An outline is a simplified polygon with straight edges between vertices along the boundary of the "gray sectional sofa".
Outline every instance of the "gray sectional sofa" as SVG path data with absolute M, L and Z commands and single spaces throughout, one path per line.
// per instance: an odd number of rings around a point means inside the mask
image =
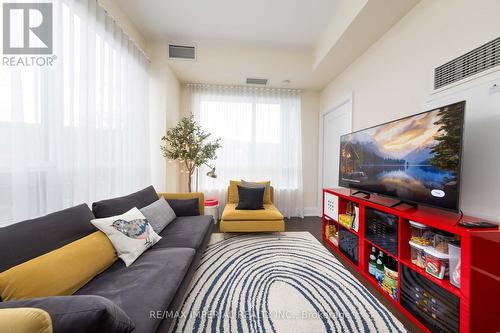
M 43 309 L 51 316 L 53 333 L 74 332 L 103 332 L 166 333 L 175 319 L 169 315 L 179 310 L 188 287 L 211 235 L 213 224 L 212 216 L 195 215 L 178 217 L 161 232 L 162 239 L 144 253 L 130 266 L 126 267 L 122 260 L 118 260 L 105 271 L 97 276 L 71 296 L 59 296 L 17 301 L 0 302 L 0 309 L 8 308 L 31 307 Z M 90 221 L 95 216 L 87 205 L 80 205 L 39 218 L 14 224 L 0 229 L 0 272 L 65 245 L 97 231 Z M 135 206 L 146 206 L 151 202 L 154 189 L 152 187 L 117 200 L 118 210 L 124 212 Z M 200 208 L 196 213 L 203 214 L 203 195 L 199 193 L 181 195 L 181 198 L 197 197 L 200 202 Z M 151 199 L 144 200 L 144 190 Z M 112 200 L 105 203 L 113 206 Z M 173 198 L 180 197 L 172 193 Z M 158 197 L 154 192 L 154 199 Z M 167 199 L 170 195 L 164 194 Z

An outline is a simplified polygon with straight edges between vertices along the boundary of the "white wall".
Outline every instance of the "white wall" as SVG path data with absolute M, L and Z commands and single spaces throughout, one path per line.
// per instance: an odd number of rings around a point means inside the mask
M 137 28 L 131 21 L 129 17 L 123 12 L 118 3 L 118 0 L 98 0 L 98 3 L 104 8 L 105 8 L 109 16 L 111 16 L 122 29 L 129 37 L 138 46 L 144 51 L 146 47 L 146 40 L 142 34 Z
M 317 215 L 319 210 L 317 201 L 318 195 L 318 157 L 319 119 L 318 115 L 319 109 L 319 92 L 313 91 L 303 91 L 301 94 L 301 121 L 302 139 L 303 179 L 304 201 L 305 215 Z
M 150 94 L 149 106 L 150 118 L 150 131 L 152 174 L 152 183 L 158 191 L 165 192 L 176 192 L 180 190 L 179 185 L 178 169 L 176 163 L 168 163 L 161 153 L 160 145 L 162 144 L 161 137 L 165 135 L 168 128 L 175 126 L 180 118 L 180 84 L 177 78 L 170 68 L 167 62 L 167 44 L 163 41 L 152 41 L 147 44 L 148 53 L 151 59 L 149 88 Z
M 196 61 L 172 60 L 168 63 L 183 83 L 203 83 L 227 85 L 244 85 L 247 77 L 266 78 L 270 87 L 283 88 L 298 88 L 311 87 L 313 82 L 310 50 L 306 48 L 278 47 L 271 45 L 251 44 L 234 41 L 230 42 L 212 41 L 195 41 L 186 43 L 196 45 Z M 284 86 L 282 80 L 291 80 L 290 84 Z
M 320 105 L 322 110 L 336 103 L 345 95 L 354 92 L 353 115 L 353 128 L 356 130 L 424 111 L 430 96 L 433 68 L 500 36 L 500 0 L 423 0 L 389 31 L 321 92 Z M 470 181 L 470 186 L 461 189 L 465 195 L 461 205 L 466 213 L 482 217 L 499 219 L 500 211 L 498 196 L 492 198 L 482 194 L 484 190 Z M 469 169 L 464 171 L 464 177 L 473 177 L 476 171 L 472 164 Z M 491 188 L 500 188 L 500 181 L 497 176 L 490 184 Z M 486 126 L 490 122 L 497 121 L 498 117 L 482 120 Z M 490 172 L 495 174 L 498 164 L 492 163 Z M 479 199 L 475 202 L 466 198 L 472 194 Z M 488 213 L 484 209 L 484 202 L 490 203 Z M 477 201 L 483 201 L 483 206 L 478 205 Z M 484 147 L 483 152 L 487 155 L 486 149 L 492 149 Z

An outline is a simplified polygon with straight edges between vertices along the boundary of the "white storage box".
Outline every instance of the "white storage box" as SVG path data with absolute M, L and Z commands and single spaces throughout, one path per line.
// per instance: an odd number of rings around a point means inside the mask
M 339 200 L 338 196 L 332 194 L 327 192 L 324 192 L 324 214 L 334 220 L 338 222 L 339 216 L 339 210 L 338 212 L 339 204 Z

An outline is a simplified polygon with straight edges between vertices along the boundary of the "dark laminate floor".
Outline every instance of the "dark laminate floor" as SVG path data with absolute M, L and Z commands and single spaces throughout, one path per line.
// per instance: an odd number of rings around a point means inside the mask
M 321 218 L 317 217 L 307 217 L 303 219 L 293 218 L 286 221 L 286 231 L 305 231 L 309 232 L 325 246 L 346 268 L 385 306 L 394 314 L 397 319 L 401 321 L 408 331 L 414 333 L 418 333 L 423 332 L 404 315 L 391 303 L 387 299 L 380 295 L 378 291 L 369 283 L 345 260 L 323 243 L 321 235 Z M 217 224 L 212 231 L 216 233 L 219 232 L 219 225 Z

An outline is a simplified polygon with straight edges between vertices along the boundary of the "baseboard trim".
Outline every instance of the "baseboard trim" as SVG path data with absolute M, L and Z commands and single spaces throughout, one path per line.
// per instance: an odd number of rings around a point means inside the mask
M 321 216 L 319 211 L 318 207 L 304 207 L 304 216 L 316 216 L 320 217 Z

